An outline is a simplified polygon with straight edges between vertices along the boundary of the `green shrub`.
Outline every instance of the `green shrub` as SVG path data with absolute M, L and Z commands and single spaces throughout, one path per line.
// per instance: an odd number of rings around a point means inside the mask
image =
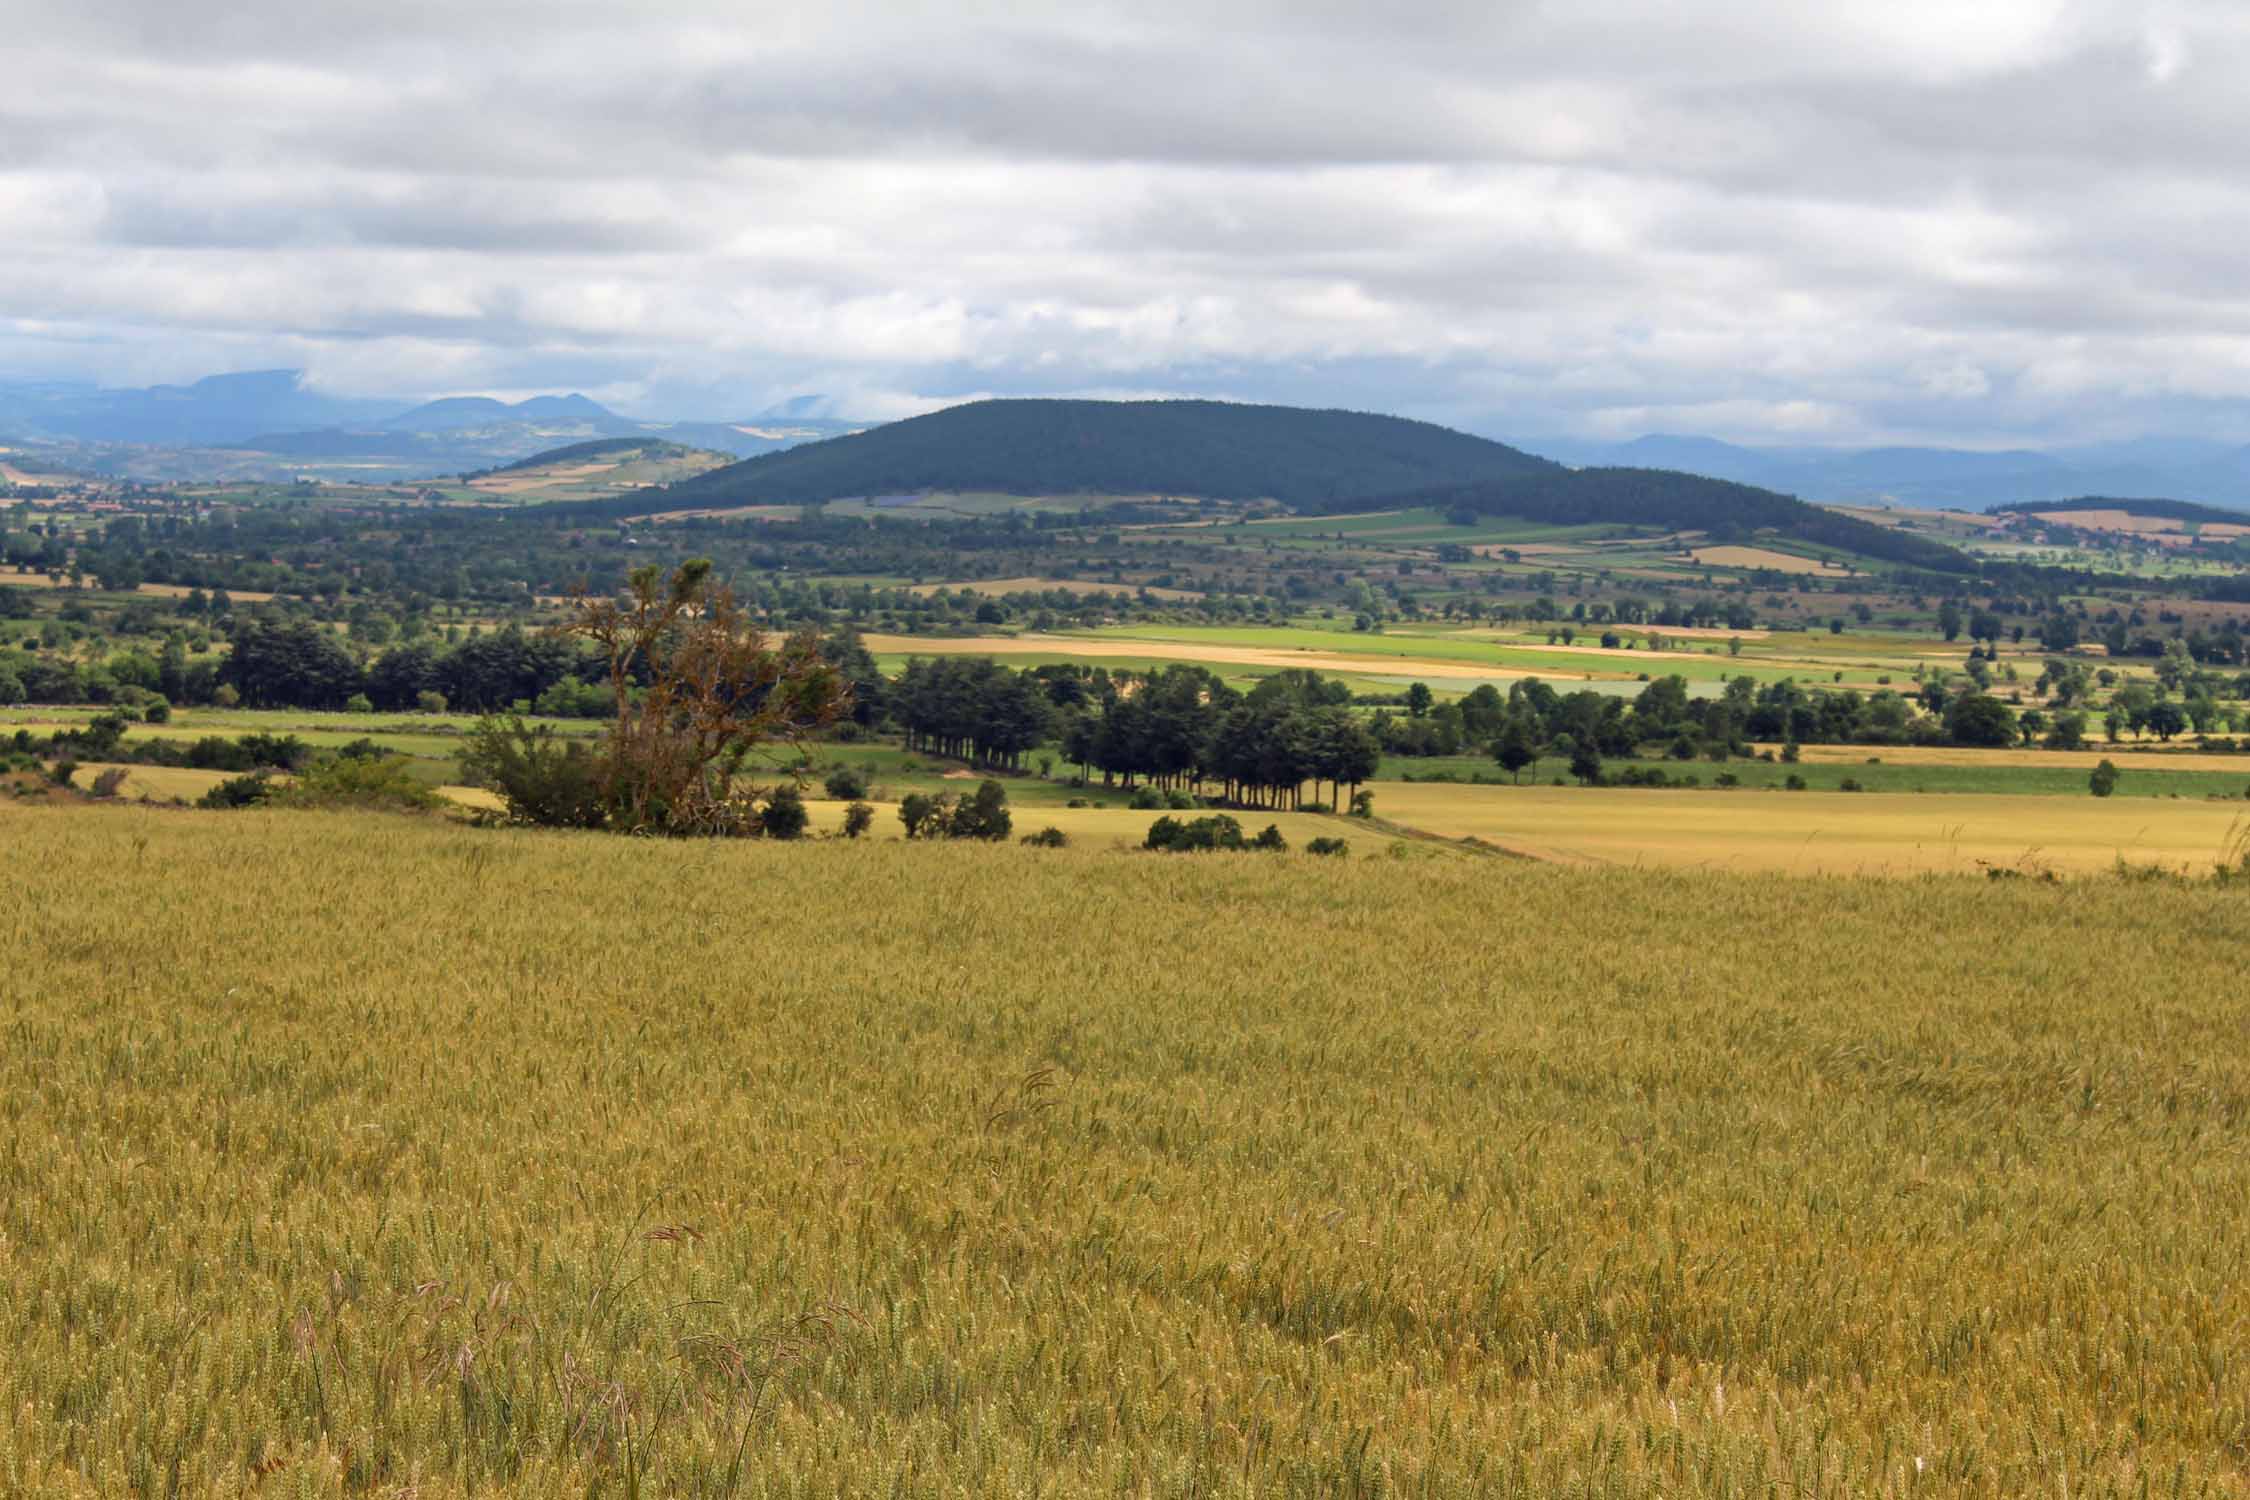
M 469 782 L 496 791 L 505 803 L 508 822 L 542 826 L 599 828 L 606 822 L 599 760 L 581 744 L 561 740 L 549 725 L 529 726 L 519 715 L 489 716 L 479 720 L 459 758 Z
M 1803 791 L 1807 789 L 1807 784 L 1804 777 L 1798 774 L 1792 773 L 1785 780 L 1785 789 L 1792 791 Z
M 868 779 L 864 770 L 851 766 L 839 765 L 829 771 L 823 783 L 824 789 L 829 797 L 836 800 L 855 801 L 865 797 L 868 790 Z
M 225 780 L 209 788 L 195 804 L 199 808 L 218 810 L 233 809 L 258 805 L 268 800 L 274 787 L 270 772 L 258 771 Z
M 404 756 L 387 755 L 372 759 L 339 756 L 321 761 L 302 772 L 295 781 L 274 791 L 269 800 L 277 806 L 297 808 L 358 808 L 376 810 L 428 812 L 444 806 L 444 799 L 412 775 L 410 763 Z
M 1273 852 L 1285 852 L 1288 847 L 1287 841 L 1275 824 L 1269 824 L 1250 843 L 1251 849 Z
M 1012 831 L 1012 821 L 1004 786 L 995 779 L 981 781 L 974 794 L 958 802 L 953 809 L 947 830 L 951 838 L 969 838 L 997 841 L 1006 839 Z
M 809 822 L 809 816 L 801 793 L 793 783 L 784 782 L 774 788 L 767 798 L 760 815 L 760 830 L 765 837 L 786 840 L 800 838 Z
M 1027 846 L 1047 848 L 1065 848 L 1069 842 L 1068 836 L 1054 826 L 1048 826 L 1035 833 L 1025 836 L 1021 842 Z
M 942 836 L 946 826 L 946 817 L 949 810 L 948 799 L 921 793 L 911 793 L 901 801 L 898 812 L 907 839 L 912 840 L 926 836 Z
M 1128 807 L 1133 810 L 1158 810 L 1167 807 L 1166 799 L 1153 787 L 1143 786 L 1135 790 L 1128 803 Z
M 1247 847 L 1239 822 L 1230 816 L 1217 814 L 1182 822 L 1169 816 L 1160 818 L 1151 825 L 1144 841 L 1144 848 L 1176 852 L 1191 852 L 1209 850 L 1240 850 Z
M 847 807 L 842 827 L 844 836 L 856 840 L 866 834 L 872 825 L 873 808 L 865 801 L 855 801 Z
M 1342 856 L 1348 854 L 1349 846 L 1347 841 L 1341 838 L 1329 836 L 1321 836 L 1309 841 L 1306 847 L 1308 853 L 1318 856 Z

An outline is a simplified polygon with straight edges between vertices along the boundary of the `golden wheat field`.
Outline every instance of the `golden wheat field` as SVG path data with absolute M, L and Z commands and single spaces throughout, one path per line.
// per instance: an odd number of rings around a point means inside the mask
M 1931 796 L 1837 792 L 1734 791 L 1376 783 L 1376 811 L 1385 820 L 1446 838 L 1473 838 L 1539 859 L 1569 863 L 1860 875 L 1975 874 L 1993 866 L 2029 874 L 2086 875 L 2129 865 L 2208 875 L 2217 865 L 2238 863 L 2250 838 L 2250 819 L 2240 802 L 1957 793 Z
M 2239 965 L 2250 913 L 2240 886 L 1801 878 L 1564 868 L 1501 860 L 1158 855 L 914 844 L 707 845 L 468 829 L 431 818 L 0 805 L 0 1185 L 0 1493 L 43 1496 L 2222 1495 L 2250 1494 L 2250 1073 Z

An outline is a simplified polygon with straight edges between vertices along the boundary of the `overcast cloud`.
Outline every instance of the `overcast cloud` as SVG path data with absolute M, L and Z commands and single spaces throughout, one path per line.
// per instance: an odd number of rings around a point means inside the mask
M 827 392 L 840 415 L 892 416 L 983 393 L 1208 394 L 1398 411 L 1507 435 L 1697 431 L 1753 442 L 2068 442 L 2164 431 L 2250 441 L 2250 7 L 2231 0 L 1568 0 L 1486 4 L 752 5 L 0 0 L 0 377 L 75 376 L 120 385 L 290 364 L 337 393 L 401 395 L 582 389 L 629 412 L 727 417 L 803 392 Z

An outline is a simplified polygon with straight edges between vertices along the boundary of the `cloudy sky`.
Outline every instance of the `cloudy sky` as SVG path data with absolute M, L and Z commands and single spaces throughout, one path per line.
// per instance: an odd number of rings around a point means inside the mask
M 843 416 L 893 416 L 984 393 L 1205 394 L 1400 411 L 1507 436 L 1700 432 L 1766 442 L 2076 442 L 2154 432 L 2250 438 L 2250 6 L 2235 0 L 1485 0 L 1457 5 L 1277 3 L 970 5 L 288 0 L 0 0 L 0 378 L 79 377 L 120 385 L 293 365 L 336 393 L 396 395 L 581 389 L 634 413 L 733 417 L 798 393 L 827 393 Z

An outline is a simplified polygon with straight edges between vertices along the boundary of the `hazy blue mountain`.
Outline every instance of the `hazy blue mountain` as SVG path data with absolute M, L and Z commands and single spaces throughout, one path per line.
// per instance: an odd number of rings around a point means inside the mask
M 867 425 L 815 414 L 833 406 L 827 396 L 798 396 L 740 421 L 654 421 L 626 417 L 579 393 L 536 396 L 512 403 L 482 396 L 441 398 L 401 410 L 399 401 L 336 398 L 306 388 L 301 371 L 265 371 L 207 377 L 190 385 L 121 389 L 54 381 L 0 384 L 0 444 L 38 445 L 43 455 L 86 472 L 148 480 L 285 479 L 306 475 L 391 482 L 488 469 L 575 442 L 614 438 L 650 437 L 747 458 L 862 430 Z
M 685 421 L 643 424 L 643 430 L 686 445 L 730 453 L 743 459 L 777 452 L 807 443 L 864 431 L 875 424 L 829 419 L 779 417 L 770 413 L 738 422 L 716 421 Z
M 603 435 L 626 436 L 644 429 L 642 424 L 620 416 L 581 394 L 538 396 L 511 404 L 486 397 L 454 397 L 429 402 L 375 424 L 380 430 L 394 432 L 447 432 L 490 428 L 510 424 L 568 424 L 602 428 Z
M 0 435 L 49 440 L 156 445 L 226 445 L 269 430 L 345 425 L 373 419 L 393 404 L 330 396 L 305 387 L 301 371 L 275 370 L 209 376 L 188 385 L 123 389 L 41 382 L 0 386 Z
M 2250 449 L 2204 440 L 2154 437 L 2075 448 L 1991 451 L 1912 446 L 1848 449 L 1805 447 L 1751 447 L 1700 436 L 1655 434 L 1616 444 L 1572 439 L 1533 440 L 1524 447 L 1575 467 L 1646 467 L 1671 469 L 1766 488 L 1821 503 L 1983 510 L 2002 505 L 2054 501 L 2091 494 L 2166 497 L 2236 508 L 2250 506 Z

